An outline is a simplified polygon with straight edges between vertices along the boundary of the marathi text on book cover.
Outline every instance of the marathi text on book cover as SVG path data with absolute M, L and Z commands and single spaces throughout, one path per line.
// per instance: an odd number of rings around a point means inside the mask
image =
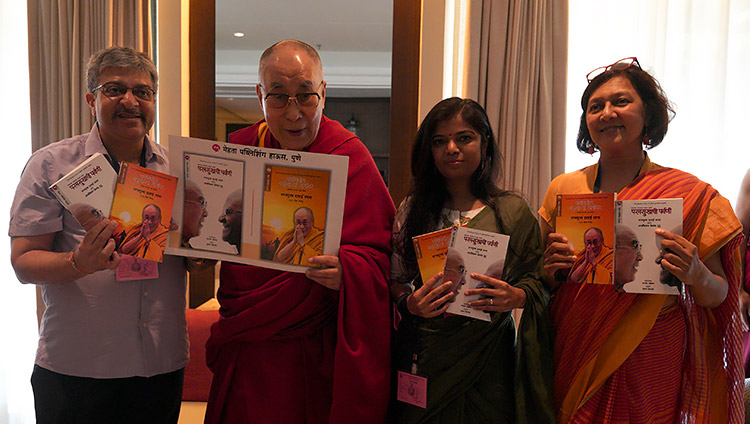
M 641 293 L 679 295 L 682 284 L 676 277 L 661 266 L 662 237 L 656 235 L 655 230 L 661 228 L 682 236 L 683 212 L 683 200 L 679 199 L 617 200 L 615 233 L 616 237 L 615 256 L 615 288 L 630 293 Z
M 567 276 L 567 281 L 577 283 L 613 284 L 614 258 L 614 221 L 615 193 L 590 193 L 588 194 L 563 194 L 557 196 L 556 219 L 556 225 L 555 232 L 565 235 L 573 249 L 577 259 L 571 268 Z M 559 279 L 564 280 L 566 275 L 555 275 Z
M 103 154 L 96 153 L 89 158 L 59 180 L 50 186 L 51 191 L 63 205 L 87 231 L 101 220 L 109 216 L 114 194 L 114 190 L 117 179 L 117 174 Z
M 443 270 L 445 263 L 445 257 L 450 242 L 452 227 L 443 229 L 413 237 L 412 239 L 422 282 L 425 283 L 437 273 Z
M 330 171 L 277 165 L 265 165 L 265 175 L 262 205 L 262 218 L 261 259 L 297 265 L 312 266 L 308 259 L 313 256 L 322 254 L 325 234 L 325 226 L 329 191 Z
M 183 157 L 184 161 L 184 192 L 181 224 L 179 234 L 183 245 L 191 248 L 237 255 L 241 253 L 242 239 L 242 227 L 244 203 L 244 161 L 193 153 L 185 153 Z M 175 217 L 177 221 L 181 217 Z
M 510 236 L 506 235 L 467 227 L 453 226 L 450 244 L 446 254 L 443 281 L 450 281 L 454 283 L 456 295 L 446 312 L 469 317 L 486 321 L 490 321 L 491 317 L 489 313 L 469 307 L 468 302 L 480 299 L 479 295 L 465 296 L 464 291 L 472 289 L 485 287 L 484 283 L 470 277 L 471 273 L 481 274 L 501 280 Z
M 123 161 L 119 172 L 111 212 L 109 218 L 119 223 L 114 236 L 117 243 L 117 251 L 122 254 L 160 262 L 162 261 L 169 229 L 177 181 L 176 177 L 128 163 Z

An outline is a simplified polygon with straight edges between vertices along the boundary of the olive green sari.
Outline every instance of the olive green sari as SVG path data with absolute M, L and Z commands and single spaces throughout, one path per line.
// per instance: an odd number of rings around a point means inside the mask
M 393 400 L 392 423 L 554 423 L 554 413 L 552 393 L 552 357 L 553 335 L 548 313 L 549 294 L 541 283 L 543 253 L 538 223 L 523 199 L 515 195 L 505 195 L 496 199 L 492 208 L 487 207 L 470 220 L 466 226 L 510 235 L 510 240 L 502 280 L 525 291 L 527 298 L 516 341 L 515 325 L 510 312 L 492 313 L 492 322 L 486 322 L 455 315 L 429 319 L 407 315 L 400 324 L 395 340 L 394 369 L 404 371 L 411 371 L 413 355 L 417 353 L 417 374 L 427 378 L 427 409 Z

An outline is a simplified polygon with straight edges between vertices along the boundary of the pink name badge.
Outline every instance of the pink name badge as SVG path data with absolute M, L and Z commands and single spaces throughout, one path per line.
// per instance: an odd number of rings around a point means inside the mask
M 154 279 L 158 278 L 158 263 L 154 261 L 138 258 L 126 255 L 120 255 L 121 260 L 116 269 L 116 281 L 126 281 L 139 280 Z
M 422 408 L 426 408 L 426 394 L 427 378 L 401 371 L 398 371 L 397 400 Z

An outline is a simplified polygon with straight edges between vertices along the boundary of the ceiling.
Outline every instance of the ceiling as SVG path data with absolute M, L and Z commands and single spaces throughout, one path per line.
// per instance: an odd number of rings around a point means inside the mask
M 249 109 L 258 110 L 254 87 L 257 82 L 258 59 L 263 50 L 279 40 L 291 38 L 307 42 L 318 49 L 323 63 L 328 97 L 390 97 L 390 91 L 393 0 L 216 0 L 216 86 L 217 106 L 241 116 L 248 115 Z M 232 35 L 236 32 L 242 32 L 246 35 L 240 39 Z

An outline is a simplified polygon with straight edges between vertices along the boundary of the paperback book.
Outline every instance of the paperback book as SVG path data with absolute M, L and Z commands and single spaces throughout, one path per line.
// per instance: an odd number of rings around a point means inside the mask
M 413 242 L 418 266 L 420 271 L 420 275 L 423 283 L 427 282 L 432 277 L 443 269 L 445 265 L 445 258 L 451 238 L 452 227 L 442 229 L 411 238 Z
M 556 275 L 556 280 L 577 283 L 613 284 L 614 270 L 614 255 L 615 193 L 591 193 L 589 194 L 563 194 L 557 196 L 555 224 L 555 232 L 565 235 L 574 252 L 577 257 L 576 261 L 567 273 L 558 271 Z
M 449 246 L 446 252 L 443 281 L 452 281 L 455 285 L 456 296 L 446 312 L 486 321 L 490 321 L 491 317 L 489 313 L 469 307 L 468 302 L 480 299 L 479 295 L 465 296 L 464 291 L 486 286 L 483 283 L 470 277 L 471 273 L 486 275 L 501 280 L 510 236 L 466 227 L 453 226 Z
M 289 264 L 312 266 L 308 259 L 313 256 L 322 255 L 325 236 L 325 219 L 327 211 L 330 179 L 330 171 L 277 165 L 266 165 L 262 212 L 262 229 L 265 238 L 261 251 L 261 258 Z
M 125 255 L 161 262 L 163 257 L 170 225 L 170 221 L 177 183 L 177 178 L 173 176 L 122 161 L 116 185 L 114 197 L 110 214 L 110 219 L 117 222 L 118 226 L 114 233 L 118 252 Z
M 616 205 L 616 215 L 615 288 L 628 293 L 643 293 L 676 295 L 680 293 L 682 283 L 676 277 L 661 266 L 662 237 L 656 235 L 655 230 L 661 228 L 682 236 L 683 199 L 653 199 L 651 200 L 617 200 Z
M 100 153 L 96 153 L 63 177 L 51 185 L 50 189 L 60 202 L 87 231 L 101 220 L 109 216 L 113 200 L 115 186 L 117 179 L 117 175 L 105 156 Z
M 182 243 L 190 248 L 236 255 L 241 254 L 241 234 L 245 165 L 243 161 L 226 158 L 187 152 L 183 155 L 184 165 L 184 211 L 182 223 Z

